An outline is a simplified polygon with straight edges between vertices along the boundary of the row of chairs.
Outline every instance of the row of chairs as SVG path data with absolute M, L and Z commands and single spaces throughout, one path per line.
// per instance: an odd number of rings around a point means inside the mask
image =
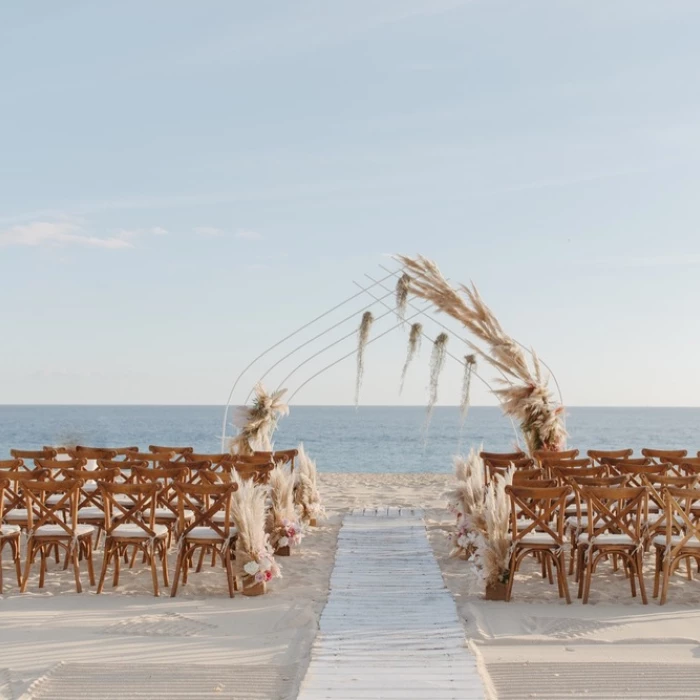
M 588 602 L 593 575 L 601 561 L 610 560 L 616 571 L 620 561 L 629 580 L 632 595 L 636 596 L 637 583 L 643 603 L 647 603 L 643 574 L 644 553 L 654 548 L 654 597 L 658 596 L 661 604 L 666 602 L 671 577 L 681 563 L 685 562 L 689 579 L 691 561 L 700 566 L 700 459 L 687 457 L 686 450 L 644 450 L 642 458 L 632 458 L 633 450 L 589 451 L 588 458 L 579 459 L 577 450 L 561 453 L 536 453 L 533 460 L 516 453 L 482 453 L 487 481 L 515 466 L 513 482 L 506 490 L 510 499 L 510 529 L 512 544 L 506 598 L 510 601 L 516 573 L 525 558 L 533 555 L 541 562 L 543 575 L 553 582 L 552 566 L 555 570 L 560 595 L 570 602 L 565 560 L 567 548 L 571 551 L 568 572 L 578 584 L 578 597 Z
M 154 596 L 159 594 L 157 563 L 160 559 L 164 586 L 169 586 L 167 553 L 174 537 L 179 544 L 171 595 L 176 595 L 180 577 L 184 584 L 199 550 L 197 570 L 201 571 L 204 555 L 211 552 L 213 566 L 219 558 L 226 570 L 230 596 L 237 586 L 232 567 L 236 536 L 231 510 L 232 497 L 238 486 L 233 474 L 265 485 L 275 463 L 288 462 L 292 469 L 296 450 L 279 453 L 258 453 L 242 458 L 224 454 L 197 454 L 190 448 L 152 446 L 147 454 L 132 448 L 46 448 L 40 451 L 12 451 L 14 459 L 0 462 L 0 552 L 7 545 L 15 565 L 18 584 L 22 593 L 26 590 L 32 565 L 40 559 L 39 587 L 43 587 L 49 557 L 53 553 L 58 563 L 60 549 L 65 553 L 64 569 L 72 562 L 77 592 L 81 592 L 80 561 L 86 560 L 91 585 L 95 585 L 92 554 L 104 531 L 104 556 L 97 592 L 102 592 L 109 567 L 113 567 L 113 586 L 118 585 L 121 559 L 133 566 L 139 552 L 151 568 Z M 20 562 L 20 534 L 27 533 L 27 549 L 23 575 Z M 2 589 L 2 563 L 0 558 L 0 593 Z

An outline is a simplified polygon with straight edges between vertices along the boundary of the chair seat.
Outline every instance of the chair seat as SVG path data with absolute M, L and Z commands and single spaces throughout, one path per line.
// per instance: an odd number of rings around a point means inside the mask
M 211 519 L 213 523 L 214 522 L 218 524 L 223 524 L 225 521 L 225 514 L 222 510 L 218 512 L 214 513 Z M 232 523 L 232 518 L 230 518 L 230 522 Z
M 104 518 L 104 510 L 96 506 L 88 506 L 80 509 L 77 514 L 78 516 L 78 520 L 88 518 L 94 519 L 99 518 Z
M 81 488 L 85 493 L 95 493 L 99 488 L 97 483 L 93 481 L 85 482 Z
M 9 511 L 4 514 L 4 519 L 8 521 L 26 521 L 28 517 L 28 511 L 25 509 L 14 509 Z
M 665 547 L 667 543 L 665 535 L 656 535 L 652 541 L 655 546 Z M 700 548 L 700 542 L 695 538 L 691 538 L 685 543 L 684 548 L 693 549 Z M 671 542 L 672 546 L 679 545 L 683 538 L 677 535 L 672 535 Z
M 605 533 L 594 536 L 593 545 L 623 545 L 636 546 L 637 544 L 630 536 L 625 534 Z M 578 543 L 584 545 L 588 543 L 588 533 L 583 533 L 579 536 Z
M 572 515 L 577 515 L 578 512 L 575 503 L 574 505 L 570 505 L 566 507 L 565 511 L 565 515 L 569 516 Z M 581 513 L 583 514 L 587 513 L 587 508 L 586 504 L 581 504 L 580 509 Z
M 53 505 L 57 504 L 64 498 L 64 494 L 55 494 L 47 497 L 45 502 L 49 505 Z M 66 499 L 64 503 L 64 508 L 70 508 L 70 499 Z
M 568 528 L 586 528 L 588 524 L 588 516 L 581 516 L 581 518 L 575 517 L 577 516 L 573 516 L 566 519 L 565 523 Z
M 10 537 L 19 534 L 21 530 L 19 526 L 15 525 L 7 524 L 2 524 L 0 527 L 0 537 Z
M 219 533 L 215 529 L 205 526 L 198 526 L 189 531 L 186 535 L 186 539 L 201 540 L 218 540 L 223 541 L 223 539 Z M 232 527 L 230 529 L 230 535 L 234 536 L 237 532 L 236 528 Z
M 55 524 L 49 524 L 38 527 L 33 534 L 40 537 L 59 537 L 70 538 L 71 536 L 66 530 L 59 525 Z M 90 525 L 84 524 L 79 524 L 74 528 L 75 536 L 80 537 L 94 533 L 94 528 Z
M 142 528 L 136 524 L 130 523 L 126 523 L 116 527 L 110 534 L 111 537 L 124 538 L 145 539 L 149 539 L 150 535 Z M 166 526 L 158 524 L 156 524 L 153 529 L 156 537 L 158 538 L 166 536 L 168 531 Z
M 518 544 L 545 545 L 555 545 L 557 544 L 554 538 L 550 534 L 546 533 L 535 532 L 533 533 L 529 533 L 522 538 L 518 540 Z
M 177 520 L 178 516 L 176 512 L 174 512 L 168 508 L 163 507 L 155 508 L 155 517 L 158 518 L 172 520 Z M 185 510 L 184 515 L 186 520 L 191 520 L 194 516 L 193 511 L 189 510 Z M 146 510 L 143 517 L 147 518 L 150 514 L 150 510 Z

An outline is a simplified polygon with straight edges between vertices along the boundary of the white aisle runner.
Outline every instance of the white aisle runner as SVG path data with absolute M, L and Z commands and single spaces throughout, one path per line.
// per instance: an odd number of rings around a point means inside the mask
M 345 518 L 339 536 L 335 567 L 332 574 L 330 595 L 320 621 L 320 630 L 313 646 L 310 664 L 297 700 L 354 700 L 382 698 L 400 700 L 468 700 L 485 697 L 474 657 L 466 647 L 464 632 L 458 618 L 454 601 L 444 585 L 440 571 L 429 544 L 420 512 L 392 508 L 369 512 L 355 511 Z

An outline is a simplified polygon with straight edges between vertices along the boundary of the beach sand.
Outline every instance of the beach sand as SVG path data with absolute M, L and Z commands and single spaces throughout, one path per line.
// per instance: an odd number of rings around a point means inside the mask
M 76 595 L 71 572 L 52 567 L 44 590 L 38 591 L 36 572 L 24 596 L 12 587 L 0 601 L 0 698 L 34 698 L 91 697 L 90 690 L 126 679 L 149 690 L 139 697 L 169 697 L 175 688 L 186 698 L 188 685 L 199 688 L 200 696 L 255 698 L 294 698 L 309 661 L 310 650 L 327 596 L 341 516 L 352 509 L 386 505 L 423 508 L 430 542 L 465 629 L 465 638 L 483 666 L 486 689 L 495 698 L 586 696 L 590 697 L 697 697 L 700 680 L 700 582 L 676 577 L 664 607 L 651 598 L 648 607 L 631 598 L 624 576 L 604 570 L 594 579 L 589 606 L 575 601 L 568 607 L 532 566 L 517 576 L 512 603 L 485 602 L 480 584 L 467 563 L 447 557 L 453 516 L 446 510 L 443 495 L 452 481 L 449 475 L 419 474 L 320 474 L 319 485 L 330 517 L 311 531 L 290 558 L 281 558 L 284 578 L 272 582 L 265 597 L 228 599 L 223 571 L 206 567 L 171 599 L 166 591 L 157 599 L 150 594 L 150 572 L 141 566 L 122 572 L 120 586 L 97 596 L 82 576 L 86 593 Z M 14 580 L 5 557 L 5 585 Z M 647 568 L 647 592 L 651 596 L 653 577 Z M 176 557 L 170 552 L 171 570 Z M 660 688 L 673 689 L 664 695 Z

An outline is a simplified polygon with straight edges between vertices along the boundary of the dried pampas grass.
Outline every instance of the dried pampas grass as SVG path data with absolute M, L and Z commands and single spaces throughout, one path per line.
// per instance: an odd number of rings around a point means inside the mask
M 470 402 L 470 391 L 472 374 L 476 365 L 476 354 L 470 354 L 465 356 L 464 371 L 460 407 L 460 411 L 462 422 L 463 423 L 466 418 Z
M 423 331 L 423 327 L 421 323 L 417 322 L 411 325 L 408 342 L 406 359 L 402 370 L 400 388 L 400 394 L 403 391 L 405 380 L 409 366 L 414 358 L 420 350 L 421 342 Z
M 410 275 L 409 292 L 434 304 L 438 309 L 459 321 L 480 341 L 486 344 L 488 351 L 483 350 L 473 343 L 468 344 L 481 356 L 502 374 L 504 388 L 495 390 L 505 413 L 518 420 L 531 454 L 536 449 L 559 450 L 565 445 L 566 432 L 563 423 L 563 408 L 557 405 L 547 387 L 547 381 L 543 379 L 539 360 L 533 352 L 530 363 L 521 348 L 503 329 L 497 319 L 481 298 L 476 288 L 461 285 L 457 290 L 450 285 L 433 262 L 421 256 L 414 258 L 398 256 Z
M 296 478 L 294 493 L 294 500 L 303 522 L 310 522 L 325 517 L 325 512 L 317 485 L 317 469 L 316 462 L 308 456 L 302 443 L 298 447 Z
M 410 276 L 407 274 L 403 274 L 399 279 L 396 286 L 396 312 L 399 319 L 402 323 L 405 321 L 405 315 L 408 301 L 410 280 Z
M 281 400 L 287 390 L 283 389 L 268 394 L 263 385 L 259 384 L 254 388 L 255 395 L 251 407 L 239 407 L 234 415 L 234 424 L 239 430 L 238 434 L 228 443 L 231 453 L 245 455 L 250 454 L 254 451 L 272 451 L 272 438 L 280 417 L 288 415 L 289 407 Z
M 303 536 L 302 528 L 298 520 L 294 500 L 294 490 L 295 480 L 292 471 L 289 467 L 278 464 L 270 473 L 269 483 L 271 504 L 268 516 L 268 528 L 271 544 L 275 549 L 299 544 Z
M 276 563 L 268 534 L 265 530 L 267 489 L 255 485 L 253 480 L 243 480 L 234 475 L 238 488 L 232 496 L 231 513 L 237 532 L 234 566 L 236 570 L 236 575 L 256 583 L 266 582 L 273 578 L 281 576 L 279 567 Z
M 440 375 L 444 366 L 447 350 L 447 344 L 450 337 L 445 333 L 440 333 L 434 341 L 430 360 L 430 371 L 429 400 L 427 412 L 426 426 L 429 425 L 433 411 L 438 399 L 438 387 Z
M 360 326 L 358 330 L 357 368 L 355 402 L 356 408 L 359 403 L 359 397 L 364 371 L 364 356 L 365 348 L 369 339 L 370 330 L 374 321 L 374 318 L 371 312 L 367 311 L 363 314 Z
M 467 457 L 459 456 L 454 457 L 455 474 L 457 479 L 455 487 L 446 494 L 449 510 L 456 515 L 456 528 L 452 536 L 452 549 L 449 556 L 469 559 L 473 553 L 478 535 L 485 528 L 483 515 L 484 501 L 484 463 L 478 453 L 482 450 L 477 451 L 472 448 Z

